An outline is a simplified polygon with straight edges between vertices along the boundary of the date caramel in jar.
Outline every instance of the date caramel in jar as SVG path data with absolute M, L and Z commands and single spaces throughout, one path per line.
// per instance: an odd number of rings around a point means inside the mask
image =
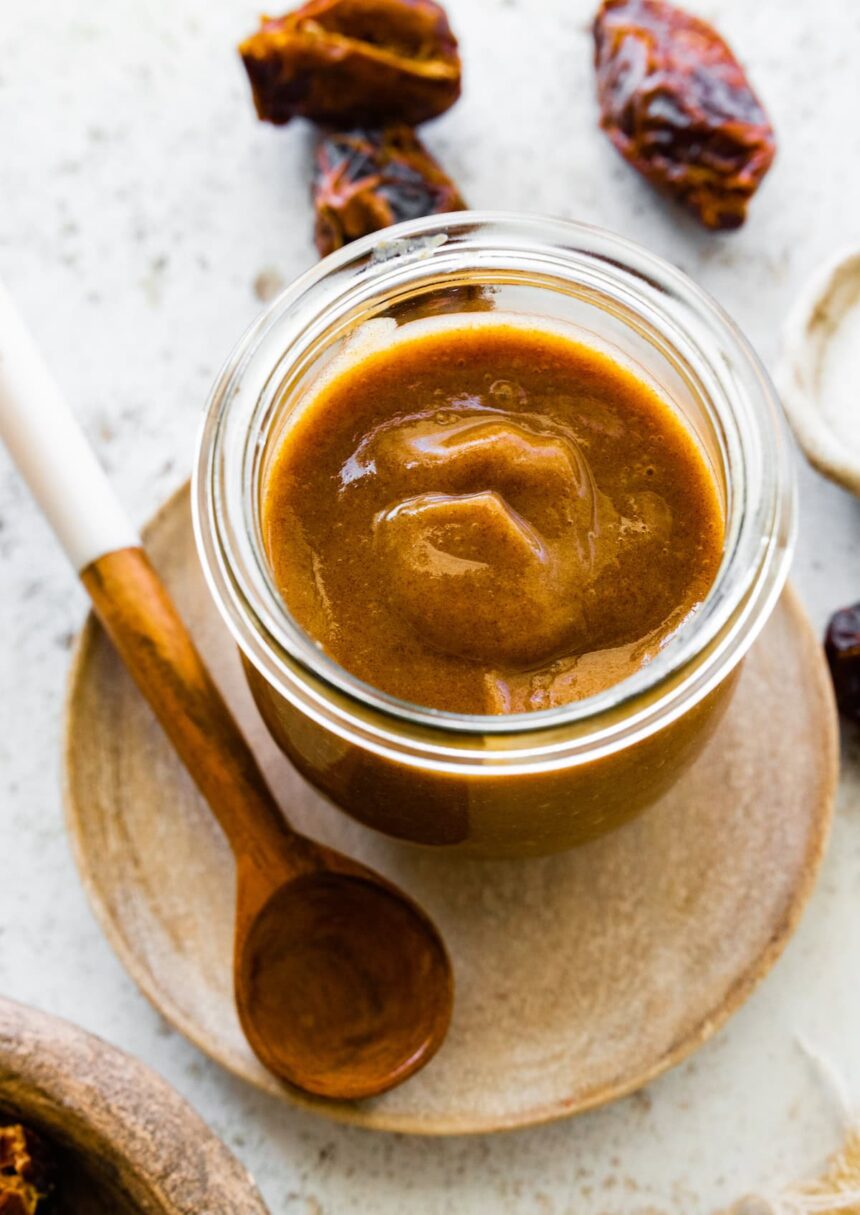
M 360 343 L 295 411 L 265 469 L 262 497 L 263 538 L 276 583 L 293 617 L 330 656 L 364 682 L 409 702 L 464 714 L 510 713 L 545 709 L 589 696 L 635 673 L 704 600 L 721 560 L 725 525 L 718 490 L 704 454 L 681 418 L 643 375 L 575 337 L 487 315 L 477 324 L 450 316 L 393 330 L 363 354 Z

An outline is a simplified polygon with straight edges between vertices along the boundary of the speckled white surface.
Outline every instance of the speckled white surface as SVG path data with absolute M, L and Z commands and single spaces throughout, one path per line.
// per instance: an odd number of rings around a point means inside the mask
M 68 570 L 4 454 L 0 455 L 0 991 L 72 1019 L 136 1053 L 176 1085 L 253 1170 L 275 1215 L 448 1215 L 641 1215 L 658 1212 L 705 1215 L 747 1190 L 812 1171 L 839 1136 L 833 1109 L 796 1042 L 801 1033 L 837 1062 L 859 1104 L 860 748 L 849 739 L 836 828 L 822 880 L 800 931 L 771 977 L 722 1034 L 688 1063 L 631 1100 L 572 1122 L 493 1138 L 426 1142 L 339 1128 L 261 1096 L 221 1073 L 162 1023 L 121 970 L 92 920 L 65 842 L 59 791 L 60 722 L 69 645 L 85 606 Z M 0 27 L 0 273 L 15 294 L 129 507 L 141 521 L 188 472 L 203 398 L 221 360 L 260 306 L 252 285 L 262 270 L 288 278 L 313 261 L 307 188 L 308 135 L 297 125 L 280 132 L 256 123 L 232 45 L 256 20 L 254 0 L 67 0 L 51 9 L 21 0 L 3 0 Z M 689 5 L 718 23 L 747 64 L 779 130 L 780 154 L 743 231 L 709 236 L 652 196 L 595 130 L 588 27 L 593 0 L 450 0 L 466 63 L 465 98 L 425 134 L 472 204 L 553 212 L 604 224 L 642 241 L 688 271 L 726 305 L 772 364 L 782 318 L 802 280 L 835 248 L 860 237 L 859 8 L 852 0 L 712 0 Z M 801 473 L 802 528 L 794 577 L 818 627 L 835 605 L 860 598 L 860 505 L 804 468 Z

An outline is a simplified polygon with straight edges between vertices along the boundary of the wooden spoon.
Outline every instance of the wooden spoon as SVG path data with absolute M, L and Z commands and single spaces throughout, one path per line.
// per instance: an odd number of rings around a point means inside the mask
M 237 879 L 234 979 L 237 1009 L 249 1043 L 262 1062 L 279 1077 L 307 1091 L 332 1098 L 351 1099 L 375 1095 L 400 1083 L 425 1064 L 440 1046 L 449 1025 L 453 995 L 451 967 L 444 945 L 430 919 L 406 896 L 368 868 L 293 831 L 285 821 L 241 732 L 207 671 L 177 611 L 7 294 L 0 284 L 0 432 L 87 590 L 100 620 L 226 834 L 236 859 Z

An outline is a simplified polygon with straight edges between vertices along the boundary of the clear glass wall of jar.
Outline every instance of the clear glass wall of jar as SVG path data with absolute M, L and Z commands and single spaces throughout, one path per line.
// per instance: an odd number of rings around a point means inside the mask
M 273 302 L 235 349 L 213 388 L 201 437 L 193 497 L 198 548 L 212 593 L 239 648 L 257 704 L 277 742 L 305 777 L 356 819 L 399 838 L 484 855 L 531 855 L 567 849 L 608 831 L 644 809 L 672 784 L 701 747 L 728 702 L 740 662 L 768 618 L 784 583 L 794 535 L 794 482 L 781 411 L 769 379 L 751 348 L 725 313 L 684 275 L 628 240 L 582 225 L 533 217 L 471 212 L 406 223 L 350 245 L 306 273 Z M 652 661 L 630 678 L 593 697 L 550 710 L 507 716 L 458 715 L 408 704 L 362 683 L 328 657 L 292 620 L 271 579 L 260 531 L 260 487 L 266 461 L 301 398 L 360 327 L 379 318 L 402 325 L 433 315 L 487 311 L 537 323 L 573 327 L 649 377 L 684 417 L 710 463 L 725 505 L 726 531 L 724 558 L 709 596 Z

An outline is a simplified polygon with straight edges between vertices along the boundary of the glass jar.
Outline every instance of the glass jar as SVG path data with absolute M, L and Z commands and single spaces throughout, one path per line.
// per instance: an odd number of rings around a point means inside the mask
M 783 587 L 794 536 L 794 481 L 780 407 L 768 376 L 744 337 L 718 305 L 674 267 L 625 239 L 589 226 L 535 217 L 469 212 L 409 222 L 356 242 L 316 265 L 279 296 L 240 341 L 213 388 L 200 441 L 193 495 L 197 545 L 212 594 L 239 648 L 257 704 L 276 741 L 303 775 L 355 819 L 401 839 L 485 855 L 540 855 L 578 845 L 624 822 L 663 794 L 698 752 L 728 702 L 739 664 L 766 621 Z M 545 711 L 502 716 L 456 714 L 410 704 L 364 684 L 335 662 L 292 620 L 271 578 L 260 530 L 261 479 L 268 458 L 299 399 L 339 354 L 359 326 L 380 317 L 404 326 L 420 316 L 485 310 L 573 328 L 652 380 L 685 419 L 712 467 L 726 514 L 724 557 L 709 595 L 648 664 L 626 680 L 589 698 Z

